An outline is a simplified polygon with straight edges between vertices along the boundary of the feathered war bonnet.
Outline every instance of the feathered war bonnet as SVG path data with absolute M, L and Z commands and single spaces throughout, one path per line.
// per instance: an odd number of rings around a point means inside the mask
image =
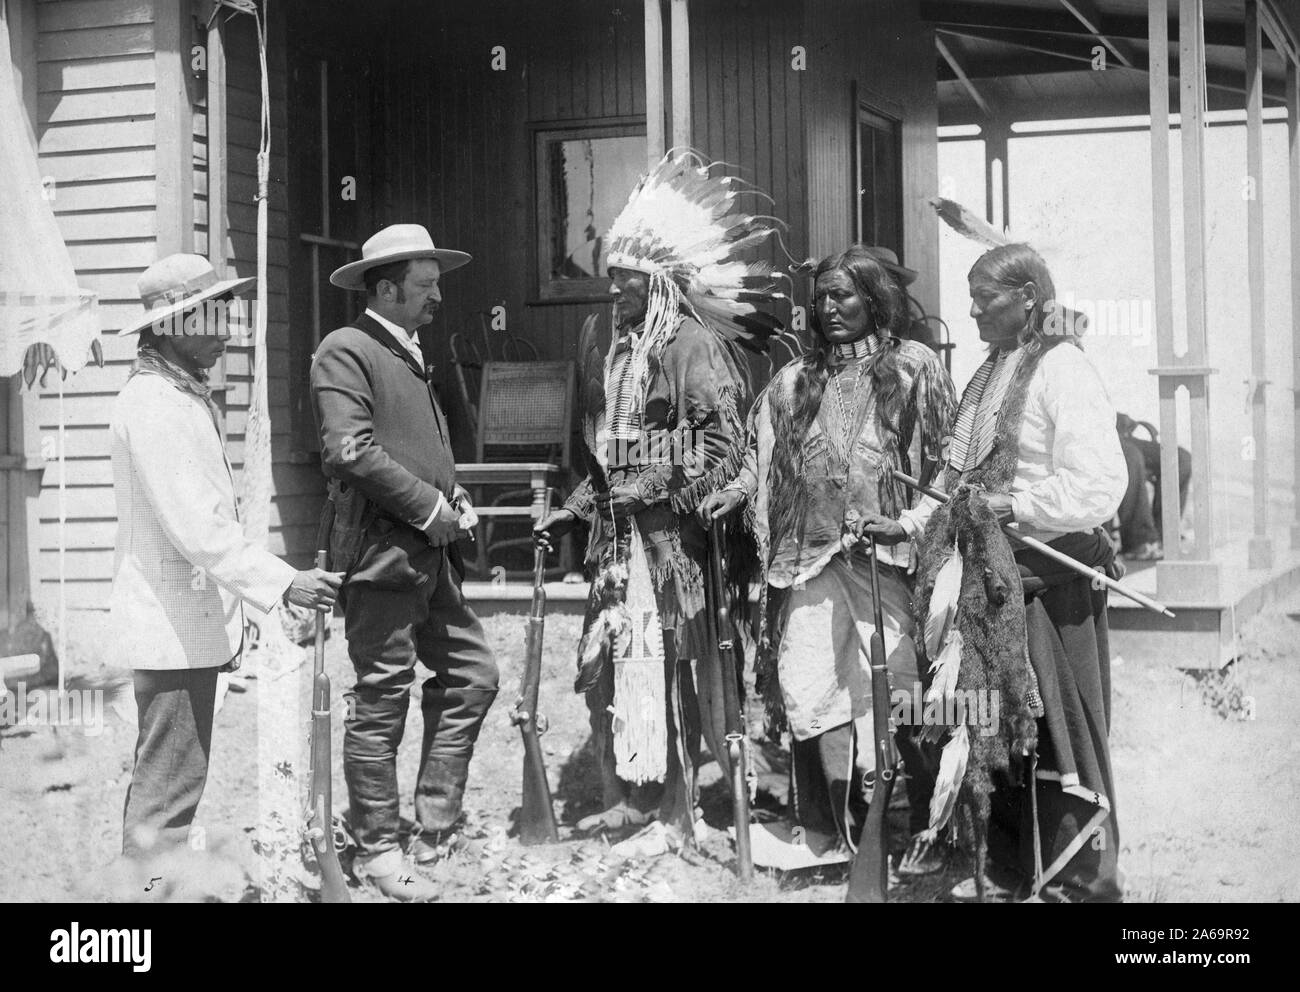
M 711 163 L 692 149 L 672 149 L 637 185 L 607 233 L 607 266 L 641 271 L 651 277 L 645 332 L 637 347 L 648 350 L 663 343 L 676 325 L 680 308 L 731 342 L 757 352 L 765 352 L 769 339 L 784 328 L 779 318 L 758 308 L 760 304 L 789 299 L 780 289 L 781 278 L 768 261 L 743 257 L 775 234 L 779 239 L 778 218 L 747 213 L 738 201 L 749 193 L 772 201 L 766 194 L 737 178 L 712 174 L 723 163 Z

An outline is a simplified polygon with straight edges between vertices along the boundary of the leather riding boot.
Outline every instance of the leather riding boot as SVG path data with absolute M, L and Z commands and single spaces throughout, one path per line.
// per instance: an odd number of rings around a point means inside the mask
M 350 822 L 362 852 L 375 853 L 390 848 L 396 849 L 399 844 L 399 798 L 395 758 L 380 758 L 345 755 L 344 768 L 349 797 Z
M 442 756 L 435 755 L 426 757 L 418 779 L 415 798 L 415 813 L 417 822 L 425 832 L 443 831 L 452 827 L 460 817 L 463 797 L 467 781 L 470 758 L 466 756 Z

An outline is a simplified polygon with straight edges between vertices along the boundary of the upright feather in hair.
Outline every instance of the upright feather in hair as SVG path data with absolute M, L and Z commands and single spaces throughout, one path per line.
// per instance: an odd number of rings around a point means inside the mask
M 1006 230 L 1001 232 L 956 201 L 941 197 L 930 197 L 928 201 L 942 220 L 958 233 L 989 248 L 1012 244 L 1014 240 Z

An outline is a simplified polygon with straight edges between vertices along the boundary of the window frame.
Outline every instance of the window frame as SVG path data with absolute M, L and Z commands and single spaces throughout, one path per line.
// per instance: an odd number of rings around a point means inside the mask
M 532 298 L 530 304 L 565 304 L 608 303 L 613 297 L 608 291 L 609 279 L 603 274 L 587 279 L 554 279 L 549 272 L 549 253 L 552 230 L 552 218 L 547 197 L 551 187 L 547 146 L 552 142 L 597 137 L 646 137 L 645 115 L 632 116 L 589 118 L 530 123 L 534 201 L 531 218 L 532 248 L 530 288 Z
M 902 260 L 906 240 L 904 198 L 903 130 L 905 125 L 903 109 L 890 101 L 882 100 L 855 84 L 852 103 L 852 146 L 851 180 L 853 184 L 851 205 L 854 240 L 858 243 L 874 243 L 875 233 L 864 231 L 863 190 L 863 163 L 862 130 L 864 126 L 874 126 L 878 130 L 885 130 L 875 122 L 891 125 L 893 132 L 894 181 L 897 194 L 892 205 L 898 244 L 890 246 Z

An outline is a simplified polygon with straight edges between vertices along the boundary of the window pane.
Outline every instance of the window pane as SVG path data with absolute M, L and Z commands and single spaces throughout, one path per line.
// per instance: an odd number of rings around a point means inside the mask
M 579 279 L 602 278 L 606 272 L 604 235 L 622 207 L 645 166 L 645 138 L 639 135 L 550 141 L 547 146 L 550 183 L 550 237 L 548 271 L 552 279 Z
M 899 126 L 896 122 L 861 108 L 859 114 L 858 181 L 859 237 L 864 243 L 887 247 L 901 254 L 901 177 L 899 147 Z

